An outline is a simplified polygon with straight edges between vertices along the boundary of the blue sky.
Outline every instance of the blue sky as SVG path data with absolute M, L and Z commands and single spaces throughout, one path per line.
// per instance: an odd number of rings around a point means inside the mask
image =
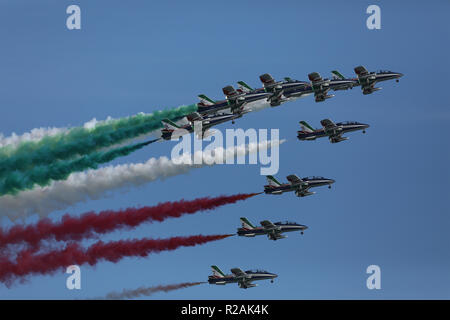
M 264 220 L 291 220 L 310 226 L 304 235 L 290 234 L 287 240 L 272 242 L 262 238 L 244 239 L 235 237 L 193 248 L 184 248 L 143 258 L 127 258 L 116 264 L 105 262 L 94 267 L 82 266 L 82 290 L 67 291 L 65 284 L 67 275 L 62 272 L 49 276 L 34 276 L 10 288 L 0 286 L 0 298 L 74 299 L 103 296 L 110 291 L 169 283 L 206 280 L 212 263 L 227 271 L 233 267 L 266 269 L 279 275 L 274 284 L 262 281 L 257 288 L 239 290 L 236 285 L 222 286 L 205 285 L 150 297 L 156 299 L 310 299 L 450 298 L 450 258 L 448 251 L 450 218 L 448 210 L 450 153 L 448 146 L 450 114 L 447 101 L 449 62 L 448 1 L 417 2 L 405 1 L 320 1 L 196 1 L 134 2 L 112 1 L 23 1 L 1 0 L 0 5 L 0 131 L 4 134 L 21 133 L 40 126 L 77 126 L 93 118 L 119 117 L 196 102 L 196 95 L 202 93 L 220 99 L 222 86 L 241 80 L 259 87 L 258 75 L 268 72 L 278 79 L 287 76 L 305 81 L 309 72 L 316 71 L 327 77 L 333 68 L 350 77 L 355 66 L 362 64 L 370 70 L 387 69 L 404 73 L 400 83 L 390 82 L 379 84 L 384 89 L 366 97 L 357 89 L 337 93 L 333 99 L 316 104 L 311 96 L 271 109 L 249 114 L 237 121 L 235 128 L 280 128 L 280 137 L 288 140 L 280 148 L 280 180 L 292 172 L 300 176 L 320 175 L 337 180 L 332 189 L 321 188 L 314 196 L 299 199 L 289 193 L 279 197 L 260 196 L 210 212 L 139 227 L 134 231 L 118 232 L 105 236 L 105 240 L 140 237 L 167 237 L 177 235 L 231 233 L 239 226 L 239 216 L 245 216 L 254 222 Z M 258 166 L 236 166 L 205 168 L 138 188 L 117 191 L 110 197 L 78 205 L 65 211 L 75 215 L 90 210 L 111 209 L 205 196 L 260 191 L 265 183 Z M 305 120 L 317 127 L 323 117 L 337 121 L 354 120 L 371 124 L 366 134 L 350 134 L 350 141 L 331 145 L 325 139 L 302 143 L 295 138 L 299 120 Z M 152 145 L 114 163 L 138 162 L 171 153 L 172 142 Z M 82 30 L 69 31 L 66 27 L 66 7 L 72 4 L 80 5 L 82 13 Z M 367 30 L 365 9 L 372 3 L 381 6 L 381 30 Z M 367 290 L 365 269 L 373 263 L 381 267 L 381 290 Z M 63 212 L 54 212 L 51 217 L 57 220 Z

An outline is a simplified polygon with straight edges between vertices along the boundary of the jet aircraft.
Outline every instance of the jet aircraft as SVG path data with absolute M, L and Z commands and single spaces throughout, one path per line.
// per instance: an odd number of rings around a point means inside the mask
M 245 289 L 258 286 L 257 284 L 253 284 L 252 281 L 266 280 L 270 279 L 272 283 L 277 276 L 276 274 L 272 273 L 262 270 L 249 270 L 245 271 L 245 272 L 238 268 L 231 269 L 232 274 L 228 275 L 224 274 L 217 266 L 213 265 L 212 268 L 213 275 L 209 276 L 208 279 L 209 284 L 222 285 L 229 283 L 237 283 L 239 287 Z
M 328 137 L 331 143 L 335 143 L 343 141 L 349 139 L 346 137 L 342 137 L 343 134 L 348 132 L 360 130 L 364 133 L 369 126 L 370 125 L 356 122 L 341 122 L 335 123 L 329 119 L 324 119 L 319 122 L 322 124 L 323 128 L 319 129 L 313 129 L 309 124 L 304 121 L 300 121 L 300 125 L 302 130 L 298 131 L 298 139 L 303 141 L 307 140 L 308 141 L 323 137 Z
M 312 89 L 314 93 L 316 103 L 317 102 L 321 102 L 327 99 L 334 97 L 334 95 L 328 94 L 329 90 L 335 90 L 333 91 L 341 90 L 345 90 L 350 89 L 359 84 L 356 79 L 345 79 L 340 73 L 336 71 L 332 71 L 333 77 L 332 79 L 323 79 L 318 72 L 309 73 L 308 77 L 311 82 Z
M 285 76 L 284 81 L 275 81 L 273 77 L 267 73 L 260 76 L 260 81 L 263 83 L 263 91 L 273 93 L 267 100 L 273 106 L 278 106 L 284 102 L 293 100 L 311 94 L 313 91 L 310 83 L 304 81 L 294 80 Z
M 287 176 L 289 183 L 281 183 L 272 176 L 269 175 L 266 177 L 269 184 L 264 186 L 264 192 L 267 194 L 279 195 L 285 192 L 290 192 L 294 191 L 296 196 L 301 197 L 308 196 L 313 194 L 316 192 L 310 192 L 309 189 L 313 187 L 317 187 L 327 185 L 330 189 L 332 184 L 336 181 L 332 179 L 327 179 L 323 177 L 307 177 L 300 179 L 295 175 L 291 175 Z
M 375 83 L 379 82 L 394 79 L 399 83 L 399 79 L 404 74 L 390 71 L 368 72 L 366 68 L 362 66 L 354 67 L 355 74 L 356 73 L 358 78 L 358 82 L 362 89 L 365 95 L 369 94 L 382 89 L 379 87 L 375 87 Z
M 198 112 L 203 115 L 211 115 L 223 110 L 229 109 L 231 113 L 236 114 L 242 113 L 246 111 L 251 111 L 251 109 L 245 107 L 250 103 L 269 98 L 272 94 L 263 91 L 247 92 L 242 92 L 244 91 L 234 89 L 232 86 L 225 86 L 222 90 L 227 100 L 215 101 L 209 98 L 203 94 L 199 95 L 200 102 L 197 104 L 198 108 Z
M 273 223 L 267 220 L 261 221 L 261 227 L 255 227 L 246 217 L 241 217 L 242 228 L 238 228 L 237 231 L 238 236 L 250 237 L 254 237 L 257 235 L 267 235 L 268 239 L 272 240 L 276 240 L 286 238 L 287 236 L 281 234 L 287 232 L 300 231 L 302 235 L 308 227 L 304 225 L 299 224 L 292 222 L 279 222 Z
M 195 128 L 195 122 L 199 121 L 201 124 L 202 132 L 197 133 L 197 138 L 202 139 L 211 136 L 214 132 L 208 129 L 214 126 L 228 121 L 233 121 L 237 118 L 240 118 L 246 112 L 242 112 L 238 114 L 221 114 L 206 116 L 202 116 L 196 112 L 195 112 L 185 117 L 187 123 L 183 125 L 179 125 L 168 119 L 162 120 L 164 127 L 161 131 L 161 137 L 165 140 L 178 139 L 183 135 L 189 133 L 194 132 Z

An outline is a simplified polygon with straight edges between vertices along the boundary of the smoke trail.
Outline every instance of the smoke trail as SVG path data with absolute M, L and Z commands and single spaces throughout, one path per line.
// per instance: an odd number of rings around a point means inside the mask
M 211 165 L 206 163 L 198 164 L 189 163 L 185 164 L 176 164 L 166 157 L 150 158 L 146 163 L 127 164 L 105 167 L 95 170 L 89 170 L 85 172 L 71 174 L 67 180 L 52 182 L 49 186 L 21 192 L 15 196 L 8 195 L 0 197 L 0 215 L 9 216 L 13 220 L 35 213 L 45 216 L 53 211 L 64 209 L 78 203 L 107 196 L 109 192 L 125 187 L 136 187 L 154 181 L 186 173 L 193 169 Z M 226 149 L 220 148 L 214 149 L 215 155 L 224 152 L 227 157 L 238 156 L 244 156 L 262 150 L 277 147 L 286 140 L 271 140 L 258 143 L 252 143 L 234 148 L 232 147 Z
M 157 141 L 157 140 L 149 141 L 102 152 L 95 152 L 91 154 L 83 156 L 74 160 L 65 160 L 57 161 L 49 165 L 45 165 L 37 166 L 24 173 L 16 170 L 0 180 L 0 195 L 5 194 L 17 194 L 19 191 L 33 188 L 35 184 L 42 186 L 46 186 L 53 180 L 64 180 L 72 173 L 82 171 L 88 169 L 96 169 L 100 164 L 109 162 L 119 157 L 128 155 L 133 152 L 142 148 L 145 146 Z
M 10 136 L 5 136 L 0 132 L 0 148 L 7 146 L 12 150 L 23 142 L 27 142 L 32 141 L 36 142 L 47 136 L 53 136 L 59 134 L 65 134 L 71 129 L 67 127 L 41 127 L 39 128 L 35 128 L 29 131 L 19 135 L 13 132 Z M 108 122 L 117 120 L 113 118 L 108 116 L 106 120 L 98 120 L 94 118 L 84 123 L 82 127 L 86 129 L 94 129 L 96 126 L 104 124 Z
M 247 199 L 257 194 L 236 194 L 238 195 L 199 198 L 189 201 L 182 200 L 174 202 L 164 202 L 152 207 L 128 208 L 120 211 L 106 210 L 99 213 L 89 212 L 85 213 L 78 217 L 73 217 L 67 214 L 63 216 L 60 222 L 53 222 L 48 219 L 44 219 L 35 224 L 26 226 L 20 225 L 16 225 L 8 230 L 0 229 L 0 248 L 6 245 L 24 242 L 33 247 L 39 245 L 40 241 L 47 239 L 61 241 L 85 239 L 99 234 L 103 234 L 123 228 L 133 228 L 145 222 L 152 222 L 156 221 L 161 222 L 168 218 L 176 218 L 186 214 L 192 214 L 200 211 L 211 210 L 223 205 L 230 204 Z
M 112 292 L 107 294 L 105 298 L 111 300 L 131 299 L 136 298 L 143 296 L 150 296 L 155 293 L 160 292 L 167 292 L 180 289 L 200 285 L 206 282 L 187 282 L 185 283 L 176 284 L 168 285 L 161 285 L 150 287 L 140 287 L 136 289 L 132 290 L 128 289 L 125 289 L 121 292 Z
M 65 133 L 69 129 L 65 128 L 47 127 L 47 128 L 43 127 L 41 128 L 37 128 L 33 129 L 29 132 L 24 133 L 20 135 L 13 133 L 9 136 L 5 137 L 4 135 L 0 133 L 0 148 L 4 147 L 8 145 L 11 149 L 17 147 L 20 143 L 30 141 L 37 141 L 41 139 L 46 136 L 53 136 L 59 134 Z
M 159 111 L 149 114 L 141 114 L 116 120 L 111 120 L 95 125 L 93 129 L 82 127 L 77 127 L 52 135 L 44 136 L 40 141 L 25 141 L 16 146 L 6 146 L 0 149 L 0 176 L 12 171 L 24 171 L 36 165 L 47 164 L 51 163 L 59 159 L 63 160 L 72 158 L 81 155 L 86 155 L 90 153 L 142 135 L 158 129 L 162 127 L 161 120 L 165 118 L 176 120 L 196 110 L 198 106 L 194 105 L 183 106 L 173 109 Z
M 63 250 L 54 250 L 43 253 L 33 254 L 33 250 L 26 249 L 18 253 L 15 262 L 4 258 L 0 258 L 0 281 L 10 285 L 19 278 L 29 275 L 42 275 L 49 274 L 73 264 L 78 265 L 88 264 L 92 266 L 102 261 L 109 261 L 115 263 L 126 257 L 145 257 L 152 253 L 158 253 L 162 251 L 171 251 L 181 247 L 201 245 L 209 242 L 223 239 L 234 235 L 194 235 L 196 236 L 179 237 L 175 237 L 164 239 L 140 239 L 113 241 L 105 243 L 101 241 L 97 242 L 85 249 L 74 243 L 67 245 Z

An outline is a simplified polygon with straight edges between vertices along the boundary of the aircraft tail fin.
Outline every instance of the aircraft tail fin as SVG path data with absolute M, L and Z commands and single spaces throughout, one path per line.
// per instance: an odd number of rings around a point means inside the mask
M 240 219 L 242 224 L 242 228 L 250 230 L 255 228 L 251 222 L 246 218 L 245 217 L 241 217 Z
M 180 127 L 172 121 L 168 119 L 164 119 L 160 121 L 164 124 L 164 126 L 167 128 L 175 130 L 175 129 L 179 129 Z
M 340 71 L 335 70 L 331 71 L 331 72 L 333 76 L 333 79 L 342 80 L 346 78 L 339 72 Z
M 300 125 L 303 131 L 308 132 L 312 132 L 315 130 L 305 121 L 300 121 Z
M 199 94 L 201 95 L 198 95 L 199 100 L 200 98 L 200 103 L 206 106 L 214 105 L 215 103 L 216 102 L 205 95 L 203 94 Z
M 268 184 L 272 186 L 279 186 L 282 184 L 272 176 L 271 175 L 267 175 L 269 176 L 266 176 Z
M 243 81 L 238 81 L 237 84 L 238 82 L 239 89 L 243 91 L 244 92 L 249 92 L 253 90 L 255 90 Z
M 211 267 L 213 274 L 214 277 L 218 277 L 221 278 L 225 277 L 225 275 L 220 269 L 220 268 L 214 265 L 211 266 Z

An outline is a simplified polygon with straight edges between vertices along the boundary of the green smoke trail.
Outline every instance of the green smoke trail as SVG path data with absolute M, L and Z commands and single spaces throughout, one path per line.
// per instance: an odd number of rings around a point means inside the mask
M 63 160 L 85 155 L 103 148 L 111 146 L 161 128 L 162 127 L 161 120 L 167 118 L 175 121 L 197 110 L 197 105 L 193 104 L 173 109 L 159 111 L 149 114 L 140 114 L 120 119 L 108 121 L 98 125 L 94 129 L 89 129 L 81 127 L 72 128 L 68 132 L 46 137 L 38 141 L 27 141 L 22 143 L 16 147 L 6 146 L 0 149 L 0 176 L 6 175 L 13 171 L 25 171 L 35 166 L 49 164 L 58 160 Z
M 82 171 L 88 169 L 96 169 L 100 164 L 109 162 L 121 156 L 125 156 L 150 144 L 159 140 L 158 139 L 101 152 L 95 152 L 73 160 L 60 160 L 48 165 L 44 165 L 36 166 L 26 172 L 16 171 L 10 173 L 0 180 L 0 195 L 9 194 L 16 194 L 20 191 L 28 189 L 32 189 L 35 184 L 42 186 L 49 185 L 52 180 L 65 180 L 72 173 Z

